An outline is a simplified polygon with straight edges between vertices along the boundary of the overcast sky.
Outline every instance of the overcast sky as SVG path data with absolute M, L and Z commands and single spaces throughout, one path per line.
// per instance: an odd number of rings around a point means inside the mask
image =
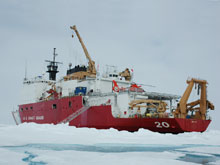
M 53 48 L 56 47 L 58 55 L 57 60 L 63 62 L 58 77 L 65 74 L 69 62 L 76 63 L 86 63 L 86 59 L 76 38 L 71 38 L 72 33 L 68 26 L 76 24 L 90 54 L 94 60 L 102 66 L 106 64 L 118 66 L 118 70 L 124 70 L 126 67 L 133 68 L 135 73 L 135 80 L 139 83 L 155 85 L 156 88 L 146 88 L 146 90 L 155 90 L 168 93 L 182 95 L 186 87 L 186 78 L 191 77 L 205 79 L 209 82 L 208 91 L 208 99 L 215 104 L 215 111 L 210 113 L 212 117 L 213 121 L 209 127 L 213 129 L 220 129 L 220 110 L 219 91 L 220 78 L 219 74 L 220 66 L 220 1 L 216 0 L 141 0 L 137 1 L 129 0 L 110 0 L 106 1 L 100 0 L 82 0 L 78 1 L 70 0 L 46 0 L 31 1 L 25 0 L 16 1 L 10 0 L 5 1 L 0 0 L 0 49 L 1 53 L 0 68 L 1 79 L 0 84 L 0 100 L 1 105 L 0 114 L 0 123 L 14 124 L 10 111 L 17 109 L 19 102 L 19 97 L 25 72 L 25 61 L 27 61 L 27 74 L 29 78 L 44 73 L 46 69 L 45 59 L 52 59 Z M 193 93 L 191 97 L 195 98 L 197 94 Z

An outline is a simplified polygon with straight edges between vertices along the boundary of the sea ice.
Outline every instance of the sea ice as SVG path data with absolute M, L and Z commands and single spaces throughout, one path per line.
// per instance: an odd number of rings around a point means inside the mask
M 138 132 L 132 133 L 125 131 L 118 131 L 114 129 L 105 130 L 101 130 L 85 128 L 79 128 L 71 127 L 66 124 L 55 125 L 45 124 L 24 123 L 18 126 L 2 125 L 0 127 L 0 164 L 74 164 L 107 164 L 162 164 L 188 164 L 201 163 L 218 164 L 220 157 L 220 131 L 212 130 L 202 133 L 187 133 L 175 135 L 171 134 L 161 134 L 142 129 L 141 128 Z

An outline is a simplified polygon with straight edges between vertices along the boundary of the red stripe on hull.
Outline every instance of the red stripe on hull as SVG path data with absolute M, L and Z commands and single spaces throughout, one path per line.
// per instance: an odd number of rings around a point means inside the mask
M 97 107 L 92 107 L 87 111 L 82 114 L 75 119 L 69 122 L 69 125 L 79 127 L 85 127 L 101 129 L 105 129 L 114 128 L 119 130 L 136 131 L 141 128 L 148 129 L 155 132 L 166 133 L 173 133 L 194 132 L 192 131 L 199 132 L 204 132 L 207 128 L 210 122 L 210 120 L 203 120 L 189 119 L 167 118 L 114 118 L 112 115 L 111 110 L 111 106 L 95 106 Z
M 148 129 L 155 132 L 166 133 L 176 133 L 191 132 L 193 131 L 198 132 L 202 132 L 206 130 L 211 120 L 182 119 L 176 118 L 115 118 L 112 116 L 111 107 L 110 105 L 106 106 L 94 106 L 90 108 L 86 111 L 81 114 L 77 117 L 69 122 L 69 126 L 84 127 L 102 129 L 114 128 L 119 130 L 136 131 L 141 128 Z M 73 97 L 69 97 L 60 99 L 41 102 L 31 104 L 19 105 L 19 111 L 21 119 L 21 122 L 33 122 L 41 124 L 46 123 L 51 123 L 56 124 L 62 121 L 70 115 L 78 110 L 83 107 L 82 96 L 77 96 Z M 53 104 L 56 104 L 56 109 L 53 108 Z M 23 108 L 23 111 L 20 109 Z M 28 108 L 28 110 L 25 109 Z

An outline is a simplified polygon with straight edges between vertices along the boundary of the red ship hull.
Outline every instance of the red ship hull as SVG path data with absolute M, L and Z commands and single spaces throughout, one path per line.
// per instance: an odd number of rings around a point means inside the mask
M 184 119 L 176 118 L 117 118 L 113 117 L 111 110 L 111 105 L 102 105 L 98 106 L 93 106 L 88 109 L 84 112 L 79 115 L 75 118 L 69 121 L 69 126 L 84 127 L 100 129 L 105 129 L 114 128 L 118 130 L 126 130 L 132 132 L 137 131 L 141 128 L 147 129 L 155 132 L 166 133 L 172 133 L 195 132 L 204 132 L 207 128 L 211 121 L 211 120 Z M 21 122 L 33 122 L 41 124 L 48 123 L 57 124 L 63 121 L 67 118 L 72 114 L 76 113 L 79 109 L 83 107 L 82 96 L 73 96 L 54 100 L 44 101 L 36 103 L 20 105 L 19 107 L 19 111 Z

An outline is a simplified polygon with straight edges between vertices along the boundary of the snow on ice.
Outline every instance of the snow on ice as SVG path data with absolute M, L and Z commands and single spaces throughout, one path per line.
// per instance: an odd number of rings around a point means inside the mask
M 114 129 L 104 130 L 100 130 L 94 129 L 69 127 L 67 124 L 55 125 L 44 124 L 42 125 L 31 123 L 27 124 L 22 124 L 18 126 L 4 125 L 0 125 L 0 164 L 37 164 L 41 165 L 48 164 L 92 164 L 129 164 L 127 165 L 141 164 L 220 164 L 220 131 L 211 130 L 203 133 L 187 133 L 175 135 L 171 134 L 161 134 L 142 129 L 141 128 L 138 132 L 132 133 L 125 131 L 118 131 Z

